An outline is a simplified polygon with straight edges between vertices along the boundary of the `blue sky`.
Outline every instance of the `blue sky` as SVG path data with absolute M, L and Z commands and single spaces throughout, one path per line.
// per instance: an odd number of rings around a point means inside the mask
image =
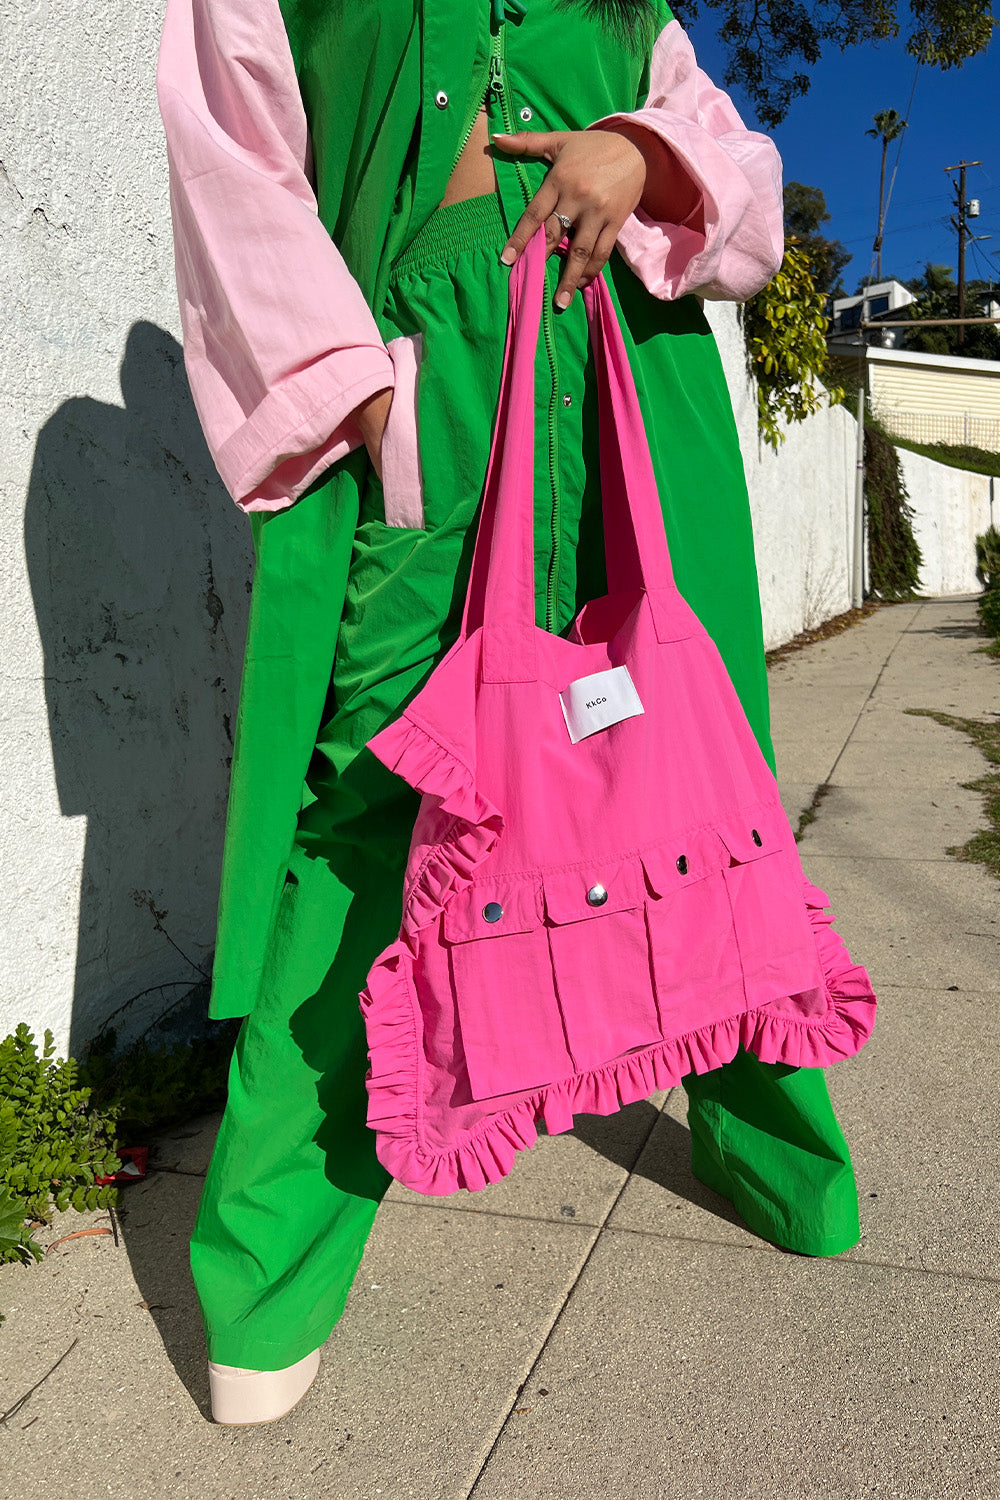
M 1000 62 L 1000 31 L 986 54 L 948 72 L 925 66 L 920 68 L 887 220 L 882 273 L 905 279 L 919 275 L 926 260 L 957 266 L 957 235 L 949 223 L 953 193 L 945 167 L 964 159 L 981 159 L 984 166 L 967 172 L 967 196 L 981 199 L 981 217 L 972 224 L 975 233 L 994 237 L 967 250 L 967 276 L 1000 279 L 1000 117 L 997 69 Z M 915 63 L 900 40 L 827 53 L 813 71 L 811 91 L 792 105 L 787 119 L 773 134 L 783 158 L 785 178 L 822 188 L 832 217 L 824 232 L 844 243 L 855 257 L 842 274 L 849 293 L 870 270 L 877 213 L 880 143 L 864 135 L 876 112 L 891 107 L 904 114 L 914 78 Z M 721 85 L 726 59 L 713 33 L 710 11 L 688 29 L 702 67 Z M 731 95 L 748 125 L 759 128 L 748 99 L 736 87 Z M 891 176 L 896 143 L 890 145 L 887 176 Z

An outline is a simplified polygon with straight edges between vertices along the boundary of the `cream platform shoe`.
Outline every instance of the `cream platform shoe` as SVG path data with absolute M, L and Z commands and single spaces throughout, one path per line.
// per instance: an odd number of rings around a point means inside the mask
M 277 1371 L 259 1371 L 209 1363 L 209 1374 L 212 1414 L 216 1423 L 226 1425 L 246 1425 L 271 1422 L 283 1417 L 299 1402 L 313 1384 L 320 1365 L 320 1352 L 318 1348 L 295 1364 Z

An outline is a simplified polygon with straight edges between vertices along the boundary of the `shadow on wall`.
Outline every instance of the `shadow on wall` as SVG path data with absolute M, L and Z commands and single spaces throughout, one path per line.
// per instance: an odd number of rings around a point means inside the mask
M 130 331 L 120 372 L 124 408 L 78 397 L 63 403 L 40 432 L 27 496 L 25 543 L 32 592 L 45 659 L 45 686 L 56 780 L 63 815 L 87 817 L 70 1050 L 76 1056 L 112 1011 L 152 984 L 170 986 L 129 1009 L 126 1030 L 134 1034 L 198 977 L 180 952 L 202 965 L 212 944 L 227 781 L 249 589 L 249 530 L 220 486 L 191 401 L 178 342 L 154 324 L 139 322 Z

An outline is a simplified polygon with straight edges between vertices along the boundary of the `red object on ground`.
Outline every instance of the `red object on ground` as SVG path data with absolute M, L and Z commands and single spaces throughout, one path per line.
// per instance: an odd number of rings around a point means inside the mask
M 101 1176 L 94 1179 L 95 1185 L 123 1184 L 142 1179 L 147 1174 L 149 1147 L 119 1147 L 116 1153 L 122 1162 L 121 1168 L 112 1175 Z

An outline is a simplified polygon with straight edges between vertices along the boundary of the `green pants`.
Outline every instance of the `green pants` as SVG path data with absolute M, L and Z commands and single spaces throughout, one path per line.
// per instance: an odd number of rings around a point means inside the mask
M 368 470 L 325 714 L 304 788 L 302 808 L 255 1007 L 242 1026 L 231 1068 L 229 1099 L 202 1198 L 190 1253 L 213 1361 L 276 1370 L 295 1361 L 323 1342 L 341 1313 L 387 1180 L 366 1124 L 366 1047 L 357 998 L 373 959 L 398 933 L 403 875 L 417 797 L 364 747 L 419 688 L 458 632 L 495 407 L 505 330 L 507 273 L 497 258 L 506 239 L 495 199 L 482 198 L 440 209 L 398 262 L 381 321 L 383 335 L 422 335 L 418 414 L 425 503 L 423 528 L 389 527 L 381 485 Z M 742 464 L 718 355 L 696 301 L 656 305 L 654 333 L 639 350 L 630 335 L 630 303 L 647 295 L 616 257 L 611 282 L 643 404 L 678 584 L 718 645 L 764 753 L 771 759 L 758 593 Z M 743 1054 L 708 1076 L 686 1079 L 695 1175 L 732 1200 L 751 1227 L 768 1240 L 807 1254 L 832 1255 L 856 1243 L 859 1232 L 854 1174 L 820 1071 L 769 1066 Z M 538 620 L 562 632 L 584 600 L 604 591 L 593 393 L 583 304 L 578 297 L 541 338 L 536 369 L 536 577 Z M 283 554 L 299 535 L 306 548 L 326 492 L 320 487 L 266 525 L 282 527 Z M 255 588 L 265 585 L 269 547 L 262 545 Z M 271 622 L 276 641 L 295 627 L 285 620 Z

